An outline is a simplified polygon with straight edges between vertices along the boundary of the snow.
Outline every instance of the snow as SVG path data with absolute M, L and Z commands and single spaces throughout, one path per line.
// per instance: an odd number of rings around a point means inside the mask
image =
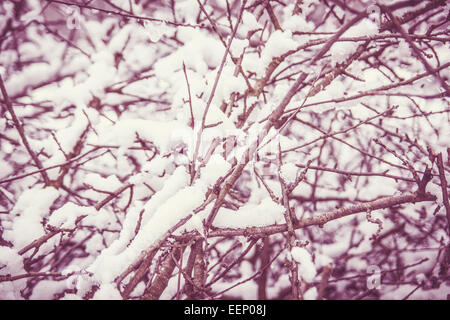
M 353 26 L 343 34 L 343 37 L 369 36 L 374 35 L 378 33 L 378 24 L 371 20 L 372 19 L 365 18 L 360 21 L 360 22 Z
M 257 53 L 253 53 L 249 52 L 244 55 L 242 62 L 242 65 L 243 69 L 249 71 L 247 72 L 252 72 L 256 73 L 258 77 L 262 77 L 265 73 L 266 67 L 268 62 L 265 58 L 265 63 L 261 63 L 260 58 L 260 57 Z
M 0 180 L 7 177 L 8 176 L 14 172 L 13 167 L 5 161 L 2 159 L 0 159 Z
M 227 63 L 224 67 L 214 95 L 213 103 L 217 105 L 221 105 L 222 101 L 228 102 L 232 92 L 244 92 L 247 88 L 245 81 L 240 73 L 237 78 L 234 75 L 235 69 L 235 65 L 232 63 Z M 205 79 L 207 83 L 206 92 L 210 93 L 215 79 L 217 74 L 217 70 L 214 70 L 206 74 Z M 217 107 L 216 109 L 217 111 L 210 110 L 210 111 L 218 113 L 222 115 L 220 121 L 228 122 L 229 121 L 228 117 L 223 116 L 221 111 Z M 211 123 L 215 123 L 215 121 L 209 120 Z M 231 128 L 235 126 L 232 124 Z M 195 117 L 198 119 L 201 117 Z
M 107 249 L 103 250 L 94 262 L 89 268 L 97 280 L 103 282 L 113 281 L 116 276 L 125 269 L 129 262 L 137 258 L 141 251 L 144 250 L 160 237 L 172 226 L 171 224 L 178 222 L 177 218 L 186 214 L 190 213 L 191 206 L 194 206 L 199 199 L 188 195 L 189 191 L 199 192 L 199 189 L 184 189 L 190 178 L 184 167 L 178 167 L 166 181 L 162 189 L 152 196 L 150 200 L 141 208 L 133 208 L 127 215 L 125 219 L 119 237 Z M 139 217 L 139 213 L 144 208 L 144 213 L 142 217 L 141 228 L 133 240 L 134 233 Z M 190 207 L 183 211 L 179 201 L 184 200 L 184 196 L 191 199 Z M 199 198 L 204 195 L 195 193 Z
M 197 17 L 200 10 L 198 3 L 196 0 L 186 0 L 182 1 L 177 1 L 176 3 L 176 7 L 177 17 L 178 17 L 182 20 L 183 20 L 187 23 L 195 24 L 196 22 L 196 17 Z
M 83 299 L 80 295 L 68 293 L 66 293 L 61 300 L 83 300 Z
M 293 50 L 299 45 L 296 41 L 292 39 L 292 32 L 289 30 L 284 31 L 276 30 L 269 37 L 261 54 L 263 66 L 267 66 L 271 62 L 273 58 L 276 58 L 291 50 Z M 263 76 L 264 70 L 259 70 L 263 72 L 258 74 L 259 77 Z
M 161 157 L 160 155 L 156 155 L 155 158 L 150 161 L 145 163 L 142 168 L 144 171 L 148 172 L 152 175 L 155 176 L 159 176 L 163 175 L 166 168 L 170 166 L 171 162 L 169 158 L 165 157 Z
M 294 247 L 291 251 L 292 257 L 298 264 L 298 268 L 299 276 L 308 282 L 312 282 L 315 277 L 317 272 L 314 263 L 313 263 L 311 254 L 304 248 L 298 247 Z
M 137 257 L 140 252 L 159 239 L 171 228 L 182 219 L 193 213 L 193 210 L 200 206 L 205 199 L 206 185 L 200 181 L 192 186 L 188 186 L 180 190 L 172 196 L 164 203 L 159 206 L 149 220 L 142 225 L 141 229 L 133 241 L 124 252 Z
M 184 167 L 178 167 L 169 178 L 167 178 L 162 189 L 154 195 L 152 197 L 144 206 L 145 211 L 145 215 L 143 217 L 143 223 L 146 224 L 148 220 L 146 219 L 150 219 L 159 206 L 167 202 L 170 198 L 172 196 L 187 185 L 190 179 L 190 177 Z
M 182 126 L 182 124 L 175 120 L 166 122 L 131 118 L 132 119 L 123 119 L 119 122 L 113 125 L 110 124 L 100 129 L 107 133 L 97 138 L 92 138 L 92 143 L 111 145 L 118 145 L 124 148 L 128 148 L 133 145 L 137 134 L 143 139 L 153 142 L 158 148 L 163 155 L 169 152 L 171 147 L 175 146 L 179 141 L 174 141 L 172 133 L 178 128 Z
M 102 235 L 98 234 L 94 234 L 91 239 L 88 240 L 85 244 L 85 248 L 86 252 L 95 257 L 97 256 L 104 247 L 102 243 L 103 238 Z
M 282 26 L 283 30 L 289 30 L 293 31 L 308 32 L 313 31 L 314 27 L 314 23 L 305 19 L 306 18 L 303 14 L 301 15 L 295 15 L 289 14 L 286 19 L 282 22 Z M 286 7 L 285 12 L 292 12 L 295 5 L 291 4 L 287 6 Z
M 99 229 L 107 228 L 115 225 L 116 219 L 113 213 L 109 212 L 103 208 L 98 211 L 91 207 L 81 208 L 84 210 L 78 212 L 79 216 L 83 214 L 83 212 L 87 212 L 88 214 L 83 220 L 82 225 L 95 227 Z
M 212 208 L 212 204 L 211 204 L 207 206 L 206 205 L 206 209 L 201 211 L 196 214 L 193 215 L 180 230 L 186 231 L 187 232 L 195 230 L 201 234 L 206 240 L 206 231 L 204 227 L 204 221 L 208 216 L 208 215 Z
M 277 30 L 271 34 L 262 52 L 262 56 L 269 61 L 273 58 L 278 57 L 287 52 L 296 48 L 298 44 L 292 39 L 292 32 L 288 30 L 286 31 Z
M 348 29 L 340 38 L 369 36 L 374 35 L 378 33 L 378 26 L 375 22 L 368 18 L 363 18 L 360 22 L 353 26 Z M 356 51 L 357 47 L 361 44 L 355 41 L 336 41 L 330 49 L 331 54 L 333 62 L 341 62 L 343 61 Z
M 436 196 L 437 199 L 436 202 L 442 209 L 444 206 L 443 199 L 442 190 L 441 186 L 434 182 L 434 181 L 430 181 L 432 182 L 428 183 L 426 188 L 428 192 Z
M 257 21 L 254 15 L 248 11 L 244 11 L 242 15 L 242 22 L 243 24 L 239 27 L 242 28 L 246 28 L 249 30 L 255 30 L 259 28 L 261 28 L 261 26 Z
M 246 39 L 240 40 L 242 39 L 233 39 L 233 41 L 231 45 L 230 51 L 233 57 L 240 57 L 246 47 L 247 48 L 249 45 L 249 41 Z
M 245 300 L 253 300 L 257 299 L 258 286 L 256 281 L 247 281 L 233 288 L 225 293 L 226 295 L 237 296 L 241 297 Z M 254 271 L 250 263 L 244 260 L 240 269 L 240 271 L 242 274 L 242 278 L 247 278 L 253 275 Z M 212 286 L 212 290 L 215 292 L 219 292 L 223 290 L 227 289 L 231 286 L 230 283 L 217 281 Z M 233 281 L 233 285 L 236 281 Z
M 115 284 L 113 283 L 105 283 L 100 286 L 100 287 L 95 294 L 93 298 L 95 300 L 122 300 L 122 297 Z
M 114 66 L 114 54 L 109 50 L 105 49 L 103 50 L 99 50 L 96 54 L 91 57 L 93 62 L 87 70 L 88 77 L 86 81 L 83 85 L 87 89 L 86 91 L 91 93 L 96 96 L 101 96 L 104 92 L 104 88 L 116 82 L 117 70 Z
M 33 289 L 33 292 L 29 299 L 32 300 L 54 300 L 56 294 L 60 294 L 64 292 L 67 288 L 67 282 L 63 280 L 62 281 L 46 280 L 40 280 Z
M 202 181 L 210 187 L 212 187 L 220 177 L 224 177 L 227 172 L 231 169 L 231 166 L 221 155 L 215 154 L 211 156 L 211 157 L 206 165 L 200 169 Z
M 25 269 L 24 271 L 23 259 L 17 252 L 17 251 L 11 248 L 0 246 L 0 276 L 9 275 L 13 276 L 26 273 Z M 9 282 L 0 282 L 0 296 L 3 299 L 20 299 L 20 291 L 26 287 L 26 279 L 20 279 L 20 280 Z
M 349 239 L 347 239 L 343 237 L 339 237 L 339 240 L 334 243 L 330 244 L 323 245 L 321 248 L 322 254 L 327 257 L 334 258 L 336 258 L 342 255 L 349 250 Z M 326 228 L 329 227 L 330 223 L 327 223 L 325 226 Z M 346 237 L 349 238 L 349 236 Z
M 4 2 L 3 1 L 2 6 L 5 11 L 5 24 L 7 20 L 7 18 L 8 18 L 12 17 L 14 13 L 14 4 L 9 2 Z M 31 14 L 26 14 L 28 15 L 23 15 L 21 18 L 25 20 Z M 34 14 L 34 12 L 32 11 L 30 12 Z
M 79 142 L 81 136 L 86 129 L 88 125 L 88 120 L 83 112 L 83 108 L 78 108 L 75 112 L 74 119 L 69 127 L 62 129 L 57 131 L 55 135 L 59 144 L 64 152 L 68 154 L 72 153 L 75 146 L 77 142 Z
M 298 117 L 280 132 L 274 128 L 266 133 L 267 119 L 289 90 L 292 80 L 300 70 L 309 73 L 304 85 L 286 107 L 292 111 L 301 105 L 316 77 L 347 59 L 362 42 L 344 38 L 378 35 L 379 7 L 355 5 L 355 10 L 367 10 L 369 15 L 347 30 L 315 66 L 309 66 L 310 60 L 324 45 L 306 45 L 311 40 L 329 39 L 342 25 L 336 18 L 345 17 L 344 24 L 355 16 L 341 6 L 335 6 L 332 15 L 322 2 L 303 0 L 300 13 L 293 15 L 294 2 L 272 6 L 284 32 L 275 29 L 263 5 L 248 3 L 230 50 L 233 57 L 238 58 L 243 52 L 242 71 L 235 76 L 236 66 L 227 55 L 199 142 L 197 134 L 225 52 L 225 47 L 200 9 L 197 0 L 175 1 L 174 7 L 133 3 L 133 14 L 192 26 L 175 26 L 171 23 L 125 19 L 93 10 L 79 18 L 80 28 L 69 36 L 70 44 L 45 30 L 43 24 L 54 13 L 70 20 L 56 31 L 64 37 L 76 10 L 51 5 L 41 15 L 42 3 L 38 0 L 29 0 L 12 26 L 24 31 L 14 37 L 7 32 L 0 60 L 0 72 L 31 147 L 45 167 L 64 163 L 73 151 L 84 153 L 99 144 L 99 149 L 71 165 L 60 188 L 44 187 L 40 173 L 0 184 L 0 275 L 18 275 L 30 272 L 78 272 L 67 279 L 39 278 L 26 290 L 30 278 L 0 282 L 0 298 L 20 299 L 31 293 L 30 299 L 80 299 L 95 285 L 101 286 L 94 299 L 122 299 L 114 280 L 181 220 L 188 221 L 171 234 L 178 236 L 197 230 L 204 239 L 205 257 L 212 264 L 237 243 L 243 245 L 223 259 L 224 264 L 232 261 L 248 246 L 251 237 L 241 236 L 230 239 L 210 239 L 204 225 L 215 203 L 214 199 L 205 206 L 206 194 L 213 198 L 218 180 L 228 174 L 253 143 L 264 144 L 250 160 L 217 213 L 213 228 L 242 228 L 284 224 L 285 207 L 270 196 L 281 198 L 281 186 L 278 176 L 289 185 L 304 170 L 296 165 L 321 157 L 322 166 L 357 172 L 383 172 L 404 177 L 407 172 L 376 160 L 331 138 L 283 154 L 283 165 L 278 169 L 278 146 L 284 151 L 312 141 L 323 135 L 304 121 L 330 134 L 348 128 L 398 104 L 394 117 L 381 117 L 338 136 L 346 142 L 399 165 L 402 161 L 369 142 L 371 137 L 381 137 L 420 171 L 431 165 L 428 156 L 403 138 L 405 134 L 421 148 L 429 146 L 447 162 L 448 132 L 448 100 L 417 96 L 442 93 L 438 78 L 430 76 L 390 90 L 336 104 L 321 102 L 351 96 L 413 77 L 425 70 L 403 38 L 374 39 L 364 56 L 384 47 L 377 56 L 382 65 L 370 58 L 353 61 L 347 70 L 316 95 L 308 98 Z M 389 235 L 383 241 L 395 252 L 387 258 L 372 250 L 374 243 L 370 238 L 379 228 L 361 213 L 295 231 L 301 242 L 291 251 L 279 247 L 279 235 L 270 236 L 274 250 L 284 250 L 272 265 L 267 288 L 268 297 L 275 297 L 292 284 L 288 272 L 281 271 L 282 263 L 293 260 L 298 264 L 300 281 L 316 285 L 320 279 L 316 271 L 332 262 L 338 270 L 345 270 L 344 278 L 366 272 L 368 266 L 384 260 L 381 269 L 398 264 L 410 265 L 425 257 L 430 260 L 417 266 L 409 267 L 399 288 L 385 284 L 380 290 L 381 298 L 405 298 L 423 280 L 424 287 L 413 294 L 412 298 L 444 298 L 449 288 L 442 282 L 439 288 L 431 289 L 431 278 L 440 280 L 443 255 L 437 255 L 449 241 L 446 229 L 433 222 L 445 213 L 437 167 L 432 165 L 434 177 L 426 189 L 438 200 L 397 206 L 398 217 L 405 217 L 404 236 Z M 359 202 L 414 191 L 413 183 L 380 176 L 353 176 L 351 180 L 343 175 L 325 171 L 309 170 L 305 180 L 293 195 L 306 198 L 289 200 L 298 218 L 304 219 Z M 23 145 L 9 113 L 0 118 L 0 180 L 34 171 L 36 167 Z M 227 13 L 227 0 L 205 2 L 205 9 L 211 16 L 226 43 L 231 35 Z M 258 271 L 262 263 L 245 259 L 230 271 L 231 283 L 226 279 L 213 284 L 214 292 L 225 289 Z M 36 263 L 28 264 L 25 271 L 23 261 L 34 253 L 32 249 L 19 256 L 19 251 L 48 232 L 51 227 L 74 230 L 59 234 L 39 246 Z M 445 42 L 432 40 L 421 48 L 432 66 L 449 61 Z M 243 76 L 247 77 L 251 86 L 264 76 L 270 61 L 292 51 L 271 75 L 261 96 L 253 96 Z M 257 281 L 248 281 L 230 290 L 227 294 L 246 299 L 257 299 Z M 372 219 L 382 219 L 384 232 L 397 227 L 389 208 L 372 212 Z M 440 23 L 448 11 L 448 7 L 417 25 L 416 34 L 425 34 L 429 24 Z M 129 183 L 134 185 L 98 211 L 93 207 L 111 192 Z M 0 3 L 0 31 L 15 13 L 11 1 Z M 333 282 L 336 297 L 349 298 L 348 285 L 358 279 Z M 161 298 L 170 299 L 178 291 L 178 278 L 175 273 Z M 173 239 L 163 244 L 151 267 L 151 274 L 158 271 L 158 258 Z M 139 298 L 148 283 L 141 281 L 131 294 L 131 298 Z M 235 128 L 244 111 L 255 107 L 242 128 Z M 318 287 L 313 285 L 302 296 L 306 299 L 317 299 Z M 55 266 L 60 254 L 65 255 L 65 245 L 80 245 Z M 232 4 L 230 21 L 236 25 L 239 6 Z M 51 181 L 63 172 L 58 168 L 46 171 Z M 116 0 L 114 4 L 131 11 L 129 0 Z M 217 138 L 219 142 L 212 156 L 206 153 Z M 94 96 L 102 103 L 97 109 L 89 105 Z M 225 112 L 221 111 L 232 95 L 234 104 Z M 423 110 L 438 113 L 422 116 L 413 101 Z M 314 185 L 318 201 L 308 201 Z M 197 178 L 191 182 L 191 166 L 194 162 Z M 413 241 L 426 236 L 426 248 Z M 386 136 L 376 125 L 398 134 Z M 449 78 L 448 68 L 440 71 L 441 79 Z M 245 258 L 256 255 L 258 243 Z M 230 137 L 236 137 L 236 145 L 226 144 Z M 138 137 L 144 140 L 148 149 L 141 148 Z M 197 159 L 193 159 L 197 142 L 199 146 Z M 265 186 L 257 176 L 255 170 L 264 178 Z M 69 289 L 77 289 L 76 294 L 63 292 Z M 443 32 L 444 24 L 432 32 Z M 190 250 L 186 250 L 182 263 L 186 261 Z M 191 98 L 188 102 L 187 76 Z M 405 8 L 398 12 L 399 16 L 410 9 Z M 21 26 L 34 20 L 42 22 Z M 191 103 L 194 122 L 191 127 Z M 294 52 L 305 44 L 308 48 Z M 203 204 L 203 210 L 193 214 Z
M 282 165 L 280 169 L 280 177 L 287 183 L 294 183 L 297 177 L 298 173 L 298 168 L 294 163 L 290 162 Z
M 233 228 L 241 228 L 261 226 L 265 226 L 275 224 L 280 224 L 284 223 L 284 207 L 279 204 L 274 202 L 269 197 L 265 197 L 259 204 L 247 204 L 243 206 L 236 211 L 224 208 L 220 209 L 213 223 L 214 227 Z
M 119 188 L 123 185 L 118 179 L 116 175 L 110 175 L 106 177 L 102 177 L 100 174 L 96 173 L 88 173 L 84 178 L 84 183 L 89 185 L 93 187 L 98 190 L 109 191 L 113 191 Z
M 12 74 L 6 81 L 6 87 L 8 91 L 8 94 L 12 96 L 18 94 L 25 89 L 24 85 L 26 84 L 30 86 L 35 85 L 47 79 L 48 79 L 50 73 L 56 73 L 59 66 L 52 66 L 52 70 L 49 70 L 49 65 L 43 63 L 29 65 L 23 73 Z
M 303 298 L 305 300 L 316 300 L 318 297 L 318 292 L 316 287 L 311 287 L 304 293 Z
M 166 23 L 154 21 L 145 21 L 144 23 L 144 27 L 149 37 L 152 42 L 158 42 L 166 33 L 169 30 L 166 24 Z
M 203 75 L 208 71 L 208 68 L 214 68 L 218 66 L 225 51 L 225 49 L 220 41 L 210 37 L 206 37 L 205 34 L 200 31 L 193 29 L 186 29 L 183 34 L 186 40 L 182 39 L 182 41 L 188 41 L 184 46 L 168 56 L 158 60 L 154 66 L 155 74 L 161 79 L 169 80 L 174 72 L 182 69 L 182 63 L 184 62 L 187 68 L 191 68 L 195 71 Z M 189 60 L 185 58 L 189 56 Z
M 36 239 L 45 234 L 41 219 L 48 214 L 51 206 L 59 196 L 59 192 L 55 188 L 51 187 L 41 188 L 43 187 L 36 187 L 25 191 L 21 194 L 14 207 L 11 213 L 12 215 L 16 216 L 12 223 L 11 230 L 5 230 L 3 235 L 4 239 L 12 242 L 15 249 L 21 249 Z
M 84 215 L 95 214 L 95 209 L 92 207 L 83 207 L 71 202 L 68 202 L 60 208 L 54 211 L 50 217 L 48 223 L 53 226 L 59 228 L 67 229 L 71 229 L 75 228 L 75 223 L 78 217 Z

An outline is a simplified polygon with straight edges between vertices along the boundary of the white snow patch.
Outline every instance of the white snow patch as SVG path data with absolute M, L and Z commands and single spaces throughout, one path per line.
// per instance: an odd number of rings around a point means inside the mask
M 167 232 L 172 227 L 183 218 L 192 213 L 194 209 L 203 203 L 207 186 L 200 181 L 192 186 L 186 186 L 190 178 L 184 167 L 178 167 L 170 177 L 166 181 L 163 188 L 159 191 L 143 206 L 144 212 L 141 223 L 141 228 L 133 240 L 134 233 L 141 208 L 137 208 L 128 213 L 123 225 L 119 238 L 114 241 L 110 246 L 101 253 L 90 267 L 88 271 L 93 272 L 96 280 L 103 283 L 112 281 L 133 261 L 139 256 L 141 252 L 150 246 Z
M 284 215 L 283 215 L 285 208 L 279 204 L 272 201 L 270 198 L 267 197 L 258 204 L 246 204 L 236 211 L 224 208 L 220 209 L 215 219 L 213 224 L 215 227 L 232 228 L 242 228 L 256 226 L 264 226 L 284 223 Z
M 119 292 L 115 283 L 111 282 L 109 283 L 103 283 L 100 287 L 100 288 L 95 294 L 93 298 L 95 300 L 122 300 L 122 297 Z
M 59 191 L 52 187 L 40 188 L 42 187 L 36 187 L 25 191 L 21 194 L 14 207 L 11 214 L 16 215 L 12 223 L 11 230 L 5 230 L 3 235 L 6 240 L 11 241 L 16 249 L 21 249 L 36 239 L 45 234 L 42 222 L 42 218 L 47 215 L 52 204 L 59 196 Z
M 306 300 L 316 300 L 318 296 L 318 292 L 316 287 L 312 287 L 306 291 L 303 296 L 303 299 Z
M 214 185 L 220 177 L 223 177 L 231 168 L 231 164 L 224 159 L 221 155 L 215 154 L 211 156 L 211 157 L 206 165 L 200 169 L 202 181 L 210 187 Z
M 24 269 L 23 260 L 22 256 L 19 255 L 16 250 L 6 247 L 0 246 L 0 276 L 7 275 L 11 275 L 13 276 L 27 273 Z M 20 290 L 24 289 L 26 286 L 26 279 L 21 279 L 14 281 L 8 281 L 0 282 L 0 297 L 3 299 L 12 299 L 16 300 L 21 298 Z
M 287 183 L 294 183 L 297 177 L 298 172 L 298 168 L 294 163 L 290 162 L 291 163 L 286 163 L 281 166 L 280 171 L 280 175 L 283 180 Z
M 78 217 L 82 215 L 96 214 L 95 208 L 91 207 L 84 207 L 76 204 L 72 202 L 68 202 L 52 213 L 48 222 L 51 225 L 58 228 L 71 229 L 75 228 L 75 223 Z
M 298 247 L 294 247 L 291 251 L 292 256 L 294 260 L 298 263 L 299 271 L 299 277 L 302 277 L 305 281 L 309 282 L 313 281 L 315 277 L 317 272 L 310 253 L 304 248 Z

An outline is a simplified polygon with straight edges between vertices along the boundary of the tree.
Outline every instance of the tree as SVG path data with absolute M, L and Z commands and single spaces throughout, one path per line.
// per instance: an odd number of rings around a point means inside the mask
M 162 1 L 10 0 L 0 3 L 0 84 L 2 95 L 0 129 L 0 297 L 7 299 L 250 299 L 445 299 L 449 288 L 450 242 L 450 207 L 448 198 L 449 152 L 449 5 L 444 1 L 289 1 Z

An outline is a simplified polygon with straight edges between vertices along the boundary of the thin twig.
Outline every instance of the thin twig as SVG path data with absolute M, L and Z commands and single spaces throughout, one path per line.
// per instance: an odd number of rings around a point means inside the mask
M 18 119 L 14 111 L 13 107 L 6 90 L 6 89 L 2 78 L 0 74 L 0 86 L 1 90 L 4 100 L 4 102 L 11 116 L 15 126 L 18 131 L 22 141 L 29 154 L 34 162 L 38 169 L 42 170 L 40 172 L 45 183 L 45 185 L 50 185 L 50 180 L 45 170 L 43 170 L 43 165 L 30 146 L 27 139 L 23 126 Z
M 200 145 L 202 141 L 202 137 L 203 131 L 205 127 L 206 122 L 206 118 L 210 107 L 215 94 L 216 89 L 224 67 L 225 65 L 226 59 L 230 50 L 232 42 L 236 35 L 239 25 L 241 21 L 246 1 L 247 0 L 243 0 L 242 4 L 238 19 L 235 26 L 232 34 L 228 41 L 227 46 L 220 65 L 216 75 L 214 83 L 211 89 L 211 91 L 202 116 L 201 125 L 198 131 L 197 136 L 196 143 L 193 155 L 192 164 L 193 172 L 195 172 L 195 165 L 197 158 L 199 150 Z
M 445 175 L 445 171 L 443 162 L 442 153 L 439 153 L 437 157 L 437 164 L 439 172 L 439 177 L 441 182 L 441 186 L 443 202 L 446 212 L 447 222 L 448 234 L 450 237 L 450 206 L 447 188 L 447 181 Z

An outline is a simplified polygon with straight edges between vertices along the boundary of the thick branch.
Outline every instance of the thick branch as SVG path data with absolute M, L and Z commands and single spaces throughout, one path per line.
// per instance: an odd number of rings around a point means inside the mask
M 174 269 L 176 265 L 176 261 L 180 259 L 181 254 L 183 250 L 182 248 L 174 247 L 169 253 L 164 260 L 157 276 L 150 287 L 147 289 L 141 299 L 144 300 L 157 300 L 161 295 L 166 288 Z
M 364 213 L 380 209 L 384 209 L 403 204 L 430 201 L 436 201 L 436 196 L 429 194 L 422 194 L 410 193 L 406 195 L 385 197 L 368 202 L 356 204 L 352 206 L 336 209 L 323 214 L 301 220 L 294 223 L 294 229 L 299 229 L 315 225 L 322 226 L 328 222 L 334 220 L 350 215 L 358 213 Z M 279 225 L 273 225 L 258 227 L 239 228 L 235 229 L 229 228 L 218 228 L 208 234 L 208 237 L 227 237 L 244 236 L 261 237 L 288 231 L 286 224 L 281 224 Z M 200 239 L 203 237 L 196 233 L 191 232 L 181 236 L 174 236 L 172 237 L 178 240 Z

